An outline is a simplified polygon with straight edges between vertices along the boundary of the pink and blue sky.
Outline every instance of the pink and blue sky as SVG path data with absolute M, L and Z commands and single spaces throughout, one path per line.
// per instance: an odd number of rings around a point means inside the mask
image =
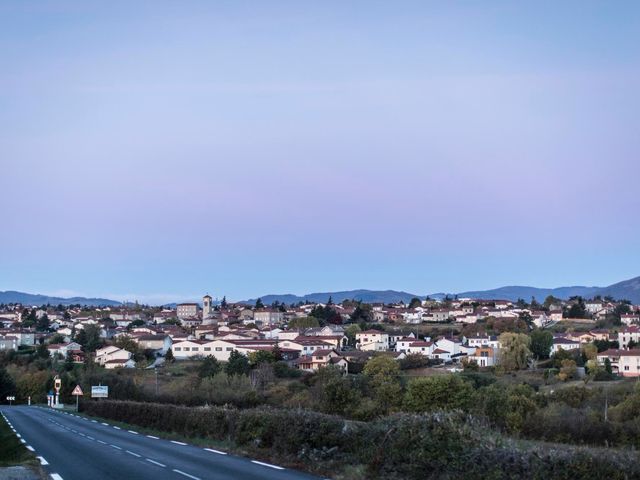
M 199 297 L 205 292 L 237 300 L 272 293 L 297 293 L 360 288 L 404 290 L 421 294 L 522 284 L 549 287 L 575 284 L 604 285 L 640 274 L 640 89 L 640 4 L 634 1 L 444 2 L 408 1 L 64 1 L 0 2 L 0 288 L 50 294 L 99 296 L 156 303 Z

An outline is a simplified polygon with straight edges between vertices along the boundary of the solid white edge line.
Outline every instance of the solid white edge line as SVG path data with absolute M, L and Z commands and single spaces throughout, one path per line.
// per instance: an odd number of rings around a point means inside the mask
M 213 449 L 207 448 L 203 449 L 205 450 L 214 453 L 222 455 L 227 455 L 227 452 L 224 452 Z
M 160 438 L 155 436 L 149 435 L 145 435 L 149 438 L 154 439 L 158 439 Z
M 166 467 L 167 466 L 159 462 L 147 458 L 146 461 L 147 461 L 158 466 L 162 467 Z
M 255 464 L 256 464 L 267 467 L 272 468 L 279 470 L 284 470 L 284 467 L 282 467 L 266 463 L 254 460 L 250 461 Z
M 180 445 L 185 446 L 188 444 L 186 443 L 173 440 L 171 440 L 171 444 L 172 443 Z
M 40 462 L 42 466 L 50 464 L 43 458 L 45 457 L 40 456 L 36 457 Z
M 200 480 L 199 477 L 196 477 L 182 471 L 177 469 L 173 469 L 173 471 L 177 473 L 192 479 L 195 480 Z

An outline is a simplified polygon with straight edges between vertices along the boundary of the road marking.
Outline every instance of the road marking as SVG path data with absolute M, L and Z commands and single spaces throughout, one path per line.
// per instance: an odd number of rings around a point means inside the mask
M 31 446 L 27 445 L 26 448 L 32 452 L 35 452 L 35 449 Z
M 227 455 L 227 452 L 224 452 L 213 449 L 207 448 L 203 449 L 205 450 L 214 453 L 222 455 Z
M 75 430 L 71 429 L 70 431 L 77 434 L 78 432 Z
M 109 426 L 109 424 L 107 423 L 102 422 L 101 424 L 105 426 Z
M 113 426 L 114 429 L 121 430 L 121 428 L 117 426 Z
M 177 441 L 171 440 L 171 444 L 172 443 L 185 446 L 188 444 L 186 443 L 185 443 Z
M 128 432 L 133 434 L 138 435 L 138 432 L 130 430 L 128 430 Z
M 99 423 L 95 420 L 91 420 L 93 424 L 94 423 Z
M 53 480 L 63 480 L 63 479 L 60 475 L 56 473 L 53 473 L 50 475 Z
M 149 438 L 154 439 L 158 439 L 160 438 L 155 436 L 149 435 L 145 435 Z
M 140 458 L 142 456 L 138 454 L 130 451 L 128 450 L 126 450 L 126 454 L 127 453 L 133 456 Z
M 284 470 L 284 468 L 282 467 L 266 463 L 254 460 L 252 460 L 252 463 L 267 467 L 276 469 L 280 470 Z
M 87 438 L 91 440 L 95 440 L 95 438 L 87 435 Z
M 176 469 L 173 469 L 173 471 L 177 473 L 192 479 L 195 480 L 200 480 L 199 478 Z
M 21 435 L 18 433 L 16 433 L 16 436 L 19 438 L 21 438 Z
M 36 457 L 40 462 L 42 466 L 50 464 L 43 458 L 45 457 L 40 456 Z
M 147 461 L 158 466 L 162 467 L 166 467 L 167 466 L 159 462 L 147 458 L 146 461 Z
M 24 439 L 20 439 L 21 443 L 26 444 L 26 441 Z
M 105 445 L 108 443 L 101 440 L 98 440 L 96 441 L 102 444 L 106 444 Z
M 83 433 L 79 433 L 80 436 L 86 437 L 87 436 Z
M 116 449 L 122 450 L 122 448 L 116 445 L 111 444 L 110 446 Z

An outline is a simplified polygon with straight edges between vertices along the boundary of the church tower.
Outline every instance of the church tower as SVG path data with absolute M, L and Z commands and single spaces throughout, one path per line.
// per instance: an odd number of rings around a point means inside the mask
M 203 319 L 207 319 L 206 318 L 211 316 L 213 312 L 212 299 L 212 297 L 207 294 L 203 298 Z

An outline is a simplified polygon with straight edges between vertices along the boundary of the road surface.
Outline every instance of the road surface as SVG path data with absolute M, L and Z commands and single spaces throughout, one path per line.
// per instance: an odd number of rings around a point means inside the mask
M 33 451 L 53 480 L 101 480 L 105 479 L 124 480 L 162 480 L 166 479 L 185 480 L 255 480 L 259 479 L 276 480 L 313 480 L 317 477 L 250 459 L 229 455 L 214 449 L 207 449 L 179 442 L 160 439 L 94 420 L 56 411 L 45 407 L 2 406 L 0 412 L 28 449 Z

